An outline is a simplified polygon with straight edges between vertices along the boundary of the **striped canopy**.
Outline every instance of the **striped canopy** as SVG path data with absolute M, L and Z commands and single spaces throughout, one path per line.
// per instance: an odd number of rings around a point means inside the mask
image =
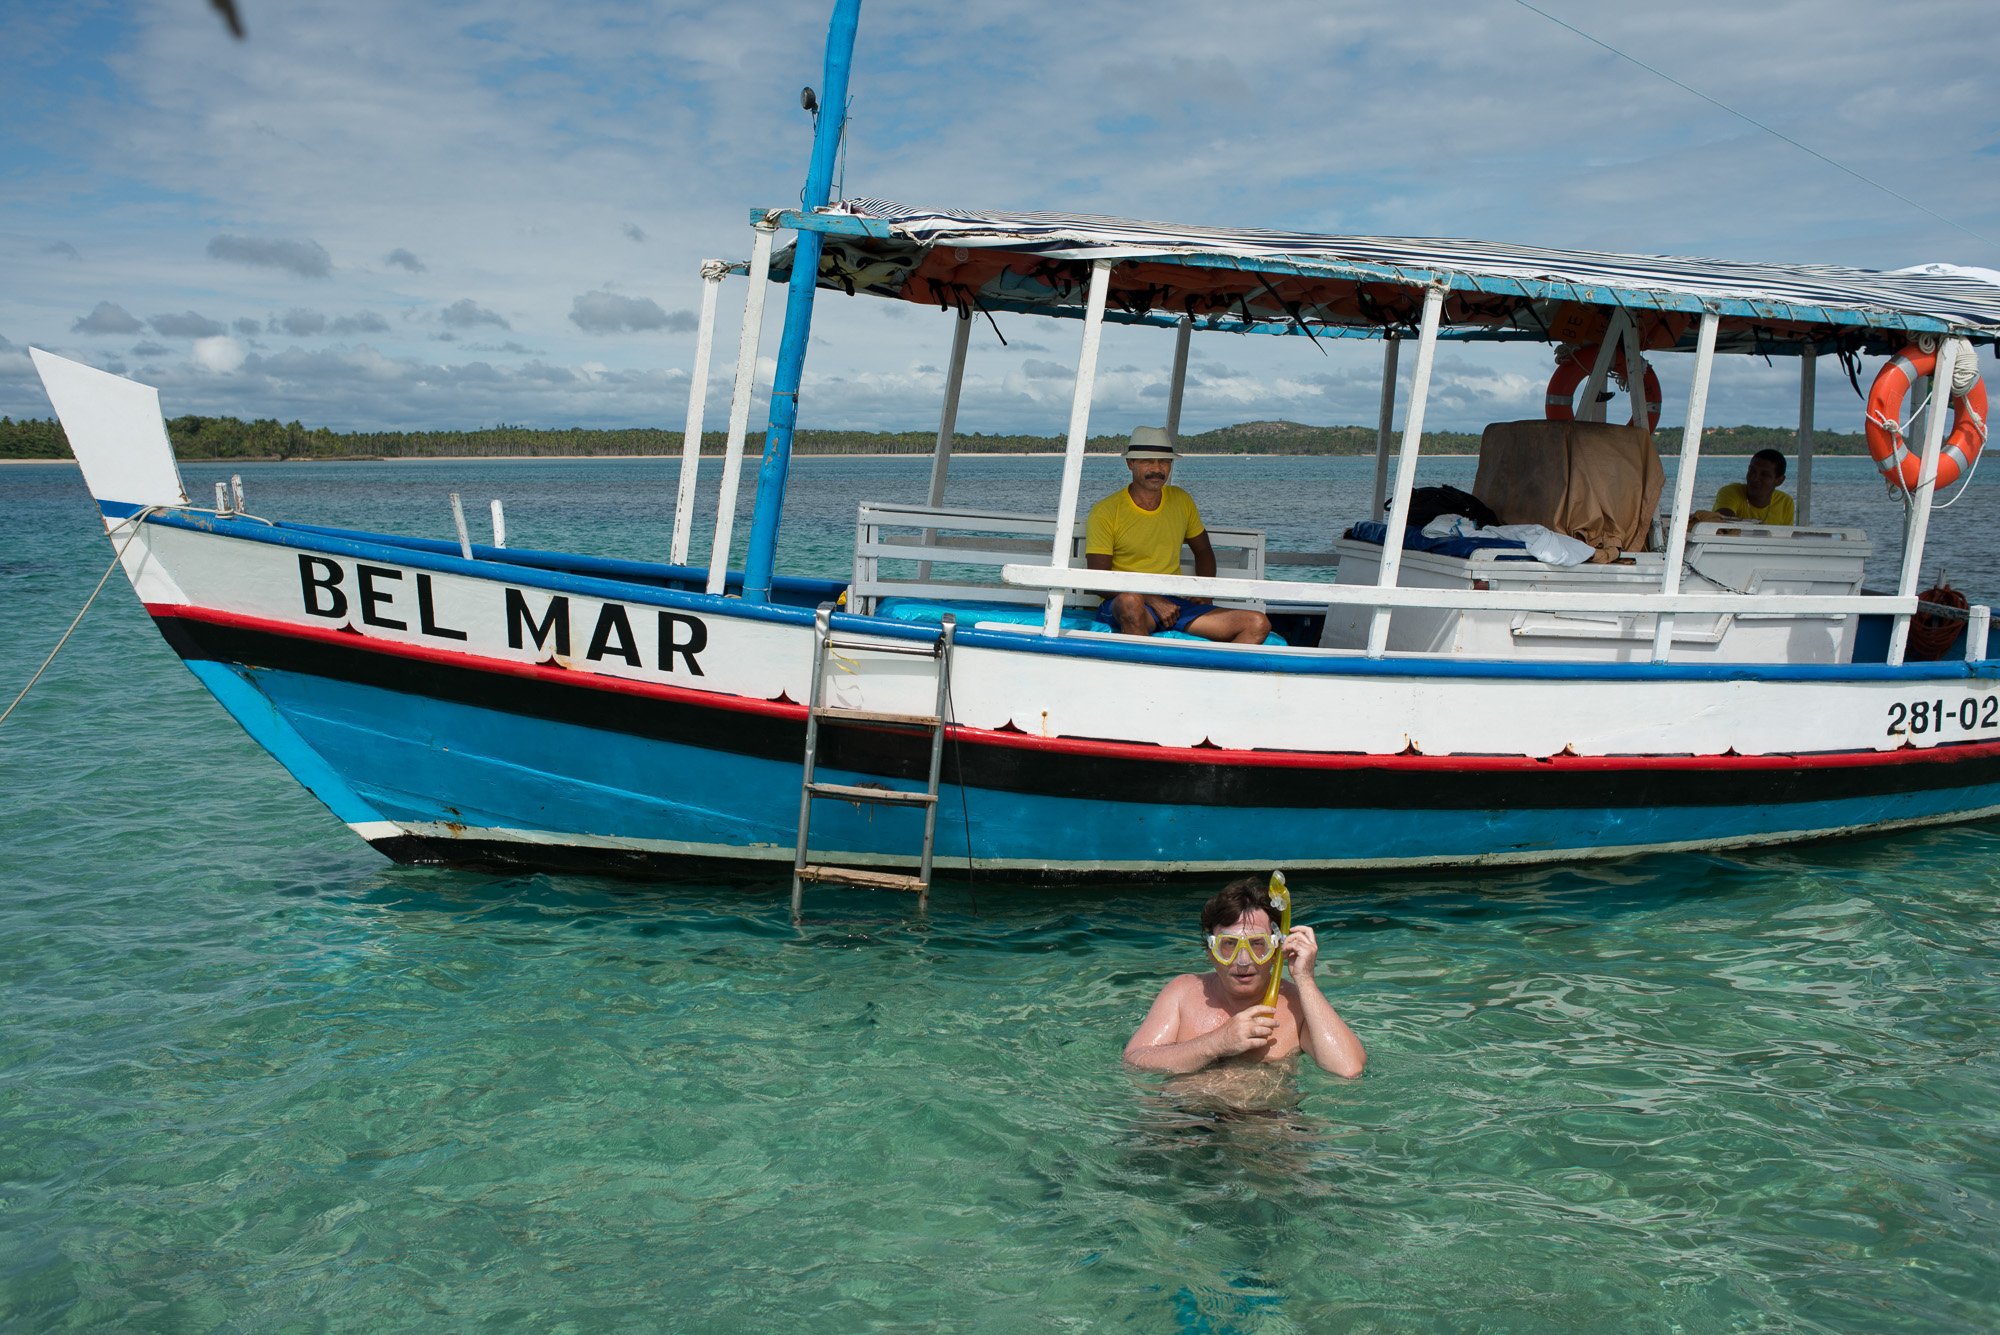
M 1011 310 L 1072 317 L 1082 315 L 1090 261 L 1114 258 L 1108 320 L 1165 325 L 1191 315 L 1199 327 L 1324 337 L 1377 337 L 1413 329 L 1426 284 L 1447 287 L 1444 337 L 1589 341 L 1614 307 L 1624 307 L 1641 326 L 1646 347 L 1692 346 L 1694 318 L 1707 309 L 1721 316 L 1721 347 L 1742 352 L 1894 350 L 1917 332 L 1957 332 L 1989 343 L 2000 336 L 2000 287 L 1963 274 L 1873 271 L 1831 266 L 1761 264 L 1543 248 L 1457 240 L 1336 236 L 1156 223 L 1093 215 L 928 209 L 861 197 L 808 214 L 785 213 L 781 225 L 826 233 L 820 285 L 969 310 Z

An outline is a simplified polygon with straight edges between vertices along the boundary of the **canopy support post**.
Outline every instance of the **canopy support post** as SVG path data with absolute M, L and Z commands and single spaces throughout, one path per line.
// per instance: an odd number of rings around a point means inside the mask
M 1096 371 L 1112 261 L 1101 259 L 1093 261 L 1075 382 L 1059 504 L 1051 554 L 1051 568 L 1066 569 L 1069 564 Z M 1048 593 L 1043 631 L 1046 636 L 1058 635 L 1066 596 L 1059 588 Z
M 1406 531 L 1428 392 L 1445 292 L 1442 287 L 1432 286 L 1426 289 L 1420 327 L 1419 344 L 1399 456 L 1393 504 L 1387 527 L 1377 583 L 1379 587 L 1394 587 L 1398 580 L 1403 539 Z M 1368 658 L 1381 658 L 1385 652 L 1392 611 L 1385 606 L 1373 610 L 1366 653 Z
M 1811 523 L 1812 477 L 1817 351 L 1816 345 L 1808 340 L 1802 345 L 1801 356 L 1797 456 L 1798 474 L 1796 482 L 1796 523 L 1803 524 Z
M 955 427 L 969 342 L 972 319 L 970 311 L 960 311 L 956 316 L 939 428 L 936 436 L 927 505 L 933 509 L 942 508 L 955 432 Z M 931 562 L 919 563 L 918 580 L 928 582 L 931 572 Z M 927 547 L 936 540 L 937 529 L 925 530 L 923 541 Z
M 1937 467 L 1948 418 L 1948 402 L 1933 402 L 1928 410 L 1918 484 L 1914 492 L 1915 503 L 1903 552 L 1898 594 L 1905 599 L 1916 596 L 1934 496 Z M 1931 384 L 1941 387 L 1949 400 L 1956 349 L 1955 339 L 1941 339 Z M 1886 660 L 1891 667 L 1904 663 L 1911 617 L 1903 612 L 1893 622 Z
M 1652 430 L 1650 404 L 1646 396 L 1644 363 L 1637 322 L 1628 318 L 1625 322 L 1623 342 L 1627 368 L 1627 385 L 1633 410 L 1632 423 L 1645 429 L 1650 436 Z
M 777 356 L 764 449 L 745 564 L 743 596 L 747 601 L 768 602 L 798 411 L 798 398 L 809 339 L 824 233 L 808 230 L 796 233 L 783 332 Z M 829 26 L 810 165 L 799 200 L 807 212 L 824 207 L 831 198 L 836 164 L 845 126 L 850 71 L 862 0 L 836 0 Z
M 724 261 L 703 260 L 700 270 L 703 286 L 695 356 L 692 369 L 669 561 L 675 566 L 685 566 L 688 558 L 697 482 L 703 424 L 713 342 L 715 314 L 721 282 L 728 270 Z
M 1389 452 L 1393 428 L 1400 336 L 1391 333 L 1385 339 L 1384 357 L 1379 410 L 1372 506 L 1368 518 L 1373 521 L 1381 516 L 1387 497 Z
M 1192 316 L 1184 314 L 1176 323 L 1176 341 L 1171 373 L 1165 430 L 1170 442 L 1177 445 L 1193 323 Z
M 1575 420 L 1597 422 L 1606 421 L 1603 393 L 1608 374 L 1623 334 L 1631 325 L 1630 316 L 1621 308 L 1614 312 L 1600 341 L 1592 370 L 1586 384 L 1583 405 L 1574 414 Z M 1643 392 L 1643 377 L 1639 377 L 1640 388 L 1634 391 L 1635 401 Z M 1628 364 L 1628 380 L 1633 369 Z
M 1662 592 L 1668 595 L 1679 593 L 1689 518 L 1691 512 L 1704 420 L 1720 318 L 1714 311 L 1703 311 L 1698 333 L 1695 365 L 1681 447 L 1664 566 Z M 1674 621 L 1673 614 L 1658 614 L 1651 659 L 1655 664 L 1669 661 Z
M 772 245 L 777 226 L 766 217 L 753 226 L 753 247 L 749 270 L 749 284 L 741 332 L 730 418 L 705 592 L 716 596 L 725 592 L 738 488 L 760 343 Z

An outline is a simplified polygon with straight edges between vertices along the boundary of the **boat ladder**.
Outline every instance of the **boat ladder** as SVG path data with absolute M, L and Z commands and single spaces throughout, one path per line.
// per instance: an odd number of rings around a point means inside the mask
M 935 641 L 863 640 L 834 636 L 830 625 L 833 603 L 822 604 L 815 614 L 813 662 L 804 751 L 797 839 L 791 889 L 792 917 L 801 918 L 804 885 L 809 882 L 916 893 L 920 911 L 928 909 L 955 618 L 947 614 Z M 916 875 L 810 861 L 809 836 L 812 805 L 817 798 L 859 803 L 922 806 L 925 816 L 919 871 Z M 853 785 L 818 782 L 815 777 L 819 731 L 822 725 L 838 727 L 869 725 L 928 729 L 931 739 L 927 789 L 919 793 L 878 785 Z M 935 665 L 936 688 L 934 713 L 926 715 L 890 713 L 830 706 L 823 703 L 826 659 L 830 651 L 931 658 Z

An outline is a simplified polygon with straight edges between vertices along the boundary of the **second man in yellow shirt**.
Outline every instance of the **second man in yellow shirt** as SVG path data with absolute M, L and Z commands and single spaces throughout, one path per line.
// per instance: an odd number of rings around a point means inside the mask
M 1130 484 L 1093 505 L 1088 517 L 1085 550 L 1088 568 L 1099 570 L 1181 574 L 1181 547 L 1192 550 L 1196 577 L 1211 578 L 1216 574 L 1216 558 L 1195 504 L 1186 491 L 1168 484 L 1178 454 L 1164 429 L 1144 427 L 1136 429 L 1124 457 L 1132 476 Z M 1097 611 L 1099 621 L 1127 634 L 1150 635 L 1172 629 L 1210 640 L 1261 645 L 1271 630 L 1266 616 L 1250 609 L 1217 609 L 1209 599 L 1123 592 L 1107 597 Z

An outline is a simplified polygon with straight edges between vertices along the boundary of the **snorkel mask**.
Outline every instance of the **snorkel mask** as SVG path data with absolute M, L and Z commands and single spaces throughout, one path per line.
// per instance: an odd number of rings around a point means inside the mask
M 1209 934 L 1206 939 L 1209 952 L 1218 964 L 1228 967 L 1236 958 L 1239 951 L 1246 952 L 1251 963 L 1261 965 L 1267 963 L 1278 951 L 1282 943 L 1282 937 L 1276 933 L 1248 934 Z

